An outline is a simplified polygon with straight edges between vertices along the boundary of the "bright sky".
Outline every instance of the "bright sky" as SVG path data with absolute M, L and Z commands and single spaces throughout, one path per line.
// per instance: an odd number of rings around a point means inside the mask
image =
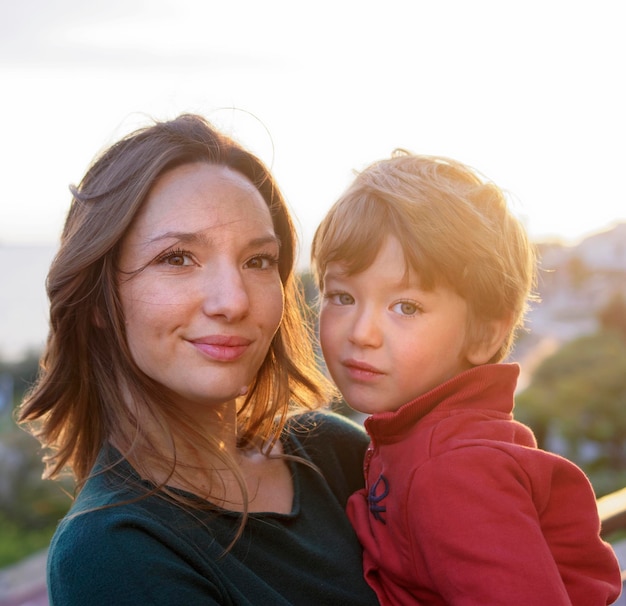
M 81 0 L 4 0 L 0 6 L 0 164 L 1 168 L 0 243 L 56 243 L 69 202 L 68 184 L 78 182 L 95 153 L 152 116 L 164 120 L 185 111 L 202 113 L 258 153 L 272 168 L 297 218 L 307 258 L 310 237 L 326 210 L 351 180 L 353 172 L 401 147 L 420 153 L 447 155 L 474 166 L 515 196 L 515 208 L 534 238 L 557 236 L 570 242 L 626 218 L 626 198 L 623 187 L 626 162 L 626 37 L 623 32 L 623 1 L 533 0 L 514 2 L 503 0 L 319 0 L 311 4 L 289 0 L 173 0 L 85 2 Z

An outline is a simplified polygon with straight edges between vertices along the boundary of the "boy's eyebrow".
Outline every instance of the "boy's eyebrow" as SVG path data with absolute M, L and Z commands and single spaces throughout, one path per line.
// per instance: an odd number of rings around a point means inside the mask
M 324 281 L 331 279 L 336 279 L 348 277 L 350 275 L 347 271 L 333 270 L 326 268 L 324 275 Z
M 399 288 L 413 288 L 422 291 L 424 291 L 419 275 L 415 272 L 408 272 L 393 285 L 392 286 Z M 349 279 L 353 274 L 347 270 L 343 270 L 336 268 L 330 270 L 327 266 L 323 278 L 324 283 L 335 280 Z

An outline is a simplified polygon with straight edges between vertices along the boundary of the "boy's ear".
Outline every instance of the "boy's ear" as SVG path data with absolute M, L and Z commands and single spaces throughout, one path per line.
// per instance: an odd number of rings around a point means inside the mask
M 509 318 L 493 320 L 487 322 L 482 326 L 481 335 L 482 338 L 469 345 L 466 357 L 469 362 L 474 366 L 482 365 L 488 363 L 498 351 L 504 342 L 511 329 L 511 322 Z

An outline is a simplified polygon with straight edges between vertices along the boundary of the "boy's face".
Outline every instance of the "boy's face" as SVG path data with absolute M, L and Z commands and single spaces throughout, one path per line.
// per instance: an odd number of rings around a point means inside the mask
M 351 408 L 367 414 L 395 410 L 472 366 L 464 354 L 467 308 L 465 301 L 449 288 L 439 287 L 432 291 L 423 291 L 414 272 L 409 273 L 409 283 L 405 279 L 405 260 L 401 246 L 396 238 L 389 236 L 371 266 L 360 273 L 349 276 L 345 274 L 341 263 L 329 263 L 324 276 L 323 301 L 320 316 L 320 335 L 322 348 L 329 372 Z

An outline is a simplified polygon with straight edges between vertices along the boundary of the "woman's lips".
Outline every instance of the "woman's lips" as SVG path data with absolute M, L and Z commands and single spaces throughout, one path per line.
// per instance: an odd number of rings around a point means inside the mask
M 247 350 L 252 342 L 250 339 L 238 336 L 213 335 L 209 336 L 190 340 L 190 343 L 197 349 L 212 359 L 218 361 L 234 361 L 241 357 Z

